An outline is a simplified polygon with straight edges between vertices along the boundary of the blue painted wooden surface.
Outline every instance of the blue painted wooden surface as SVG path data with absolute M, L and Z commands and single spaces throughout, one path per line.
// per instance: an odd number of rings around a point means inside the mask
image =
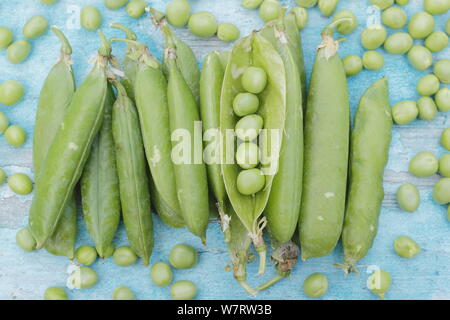
M 431 151 L 438 156 L 444 153 L 438 142 L 441 130 L 450 124 L 446 114 L 441 113 L 432 122 L 416 121 L 408 125 L 394 128 L 390 157 L 385 176 L 386 195 L 381 213 L 379 233 L 369 254 L 361 263 L 361 274 L 346 276 L 332 264 L 343 260 L 340 245 L 330 256 L 299 263 L 289 279 L 258 295 L 257 299 L 303 299 L 302 282 L 311 272 L 324 272 L 329 278 L 329 290 L 323 299 L 376 299 L 366 288 L 367 269 L 380 267 L 391 272 L 393 279 L 392 288 L 387 295 L 386 299 L 450 299 L 450 225 L 446 218 L 446 207 L 437 205 L 431 201 L 431 190 L 438 176 L 422 179 L 413 178 L 407 171 L 408 162 L 418 151 Z M 64 285 L 67 277 L 65 271 L 69 263 L 67 259 L 52 256 L 44 251 L 25 253 L 15 243 L 16 231 L 27 224 L 27 216 L 32 196 L 16 196 L 3 184 L 0 189 L 0 299 L 40 299 L 48 286 Z M 54 6 L 41 5 L 37 0 L 9 0 L 0 2 L 0 24 L 13 29 L 16 39 L 21 38 L 21 28 L 30 16 L 41 13 L 66 33 L 74 48 L 74 67 L 78 84 L 91 68 L 89 61 L 95 54 L 98 43 L 97 34 L 79 28 L 78 13 L 82 5 L 93 4 L 101 10 L 104 18 L 102 27 L 108 37 L 123 35 L 107 27 L 110 22 L 119 22 L 131 27 L 137 32 L 140 40 L 148 44 L 154 54 L 160 58 L 162 51 L 162 37 L 151 25 L 147 16 L 138 20 L 127 17 L 124 9 L 116 11 L 105 10 L 101 0 L 62 0 Z M 26 92 L 24 100 L 12 107 L 0 106 L 0 110 L 6 113 L 13 124 L 19 124 L 25 128 L 29 138 L 25 146 L 17 149 L 9 147 L 0 135 L 0 165 L 7 173 L 24 172 L 31 175 L 31 145 L 36 104 L 43 80 L 58 56 L 59 44 L 49 31 L 45 36 L 32 41 L 33 50 L 29 59 L 18 66 L 7 63 L 4 50 L 0 52 L 0 81 L 15 79 L 23 82 Z M 208 247 L 203 247 L 198 239 L 185 230 L 170 229 L 155 218 L 155 247 L 151 262 L 166 261 L 171 247 L 180 242 L 191 244 L 200 251 L 200 262 L 193 270 L 176 270 L 175 280 L 190 279 L 199 286 L 199 299 L 251 299 L 233 279 L 232 273 L 224 270 L 229 260 L 225 245 L 217 223 L 212 223 L 208 230 Z M 132 267 L 120 268 L 109 259 L 97 261 L 93 267 L 99 274 L 100 280 L 94 288 L 69 293 L 71 299 L 109 299 L 115 286 L 126 285 L 133 289 L 139 299 L 170 299 L 169 288 L 160 289 L 152 285 L 149 276 L 149 268 L 138 264 Z M 385 67 L 379 71 L 365 71 L 349 79 L 352 114 L 365 89 L 374 81 L 384 75 L 388 75 L 391 102 L 418 98 L 415 88 L 418 79 L 431 70 L 420 72 L 410 67 L 405 56 L 394 56 L 380 50 L 385 58 Z M 220 22 L 232 22 L 239 26 L 243 35 L 263 25 L 256 12 L 240 8 L 240 0 L 191 0 L 193 11 L 206 10 L 213 12 Z M 369 3 L 365 0 L 341 0 L 338 9 L 351 9 L 358 17 L 360 25 L 341 45 L 340 54 L 344 56 L 351 53 L 362 55 L 363 50 L 359 42 L 359 35 L 367 23 Z M 311 69 L 315 50 L 320 41 L 319 32 L 330 19 L 323 18 L 317 8 L 309 10 L 310 17 L 308 25 L 302 32 L 306 66 L 309 74 Z M 404 181 L 415 183 L 419 188 L 422 200 L 418 212 L 404 213 L 395 204 L 395 190 Z M 397 257 L 392 248 L 392 242 L 398 235 L 406 235 L 415 239 L 422 247 L 422 253 L 415 258 L 408 260 Z M 204 40 L 193 37 L 187 30 L 180 29 L 176 32 L 193 47 L 200 62 L 210 50 L 231 47 L 215 39 Z M 271 266 L 263 278 L 256 276 L 257 265 L 254 261 L 248 266 L 249 282 L 253 285 L 274 276 Z M 79 223 L 81 229 L 77 244 L 92 244 L 80 216 Z M 412 0 L 406 8 L 409 17 L 422 8 L 422 0 Z M 122 226 L 115 240 L 117 246 L 127 244 L 125 232 Z M 436 29 L 442 30 L 448 14 L 436 17 Z M 168 0 L 153 0 L 150 4 L 163 11 Z M 114 44 L 114 52 L 119 58 L 123 57 L 124 45 Z M 435 55 L 435 59 L 450 57 L 449 48 Z M 295 0 L 283 0 L 282 5 L 293 7 Z

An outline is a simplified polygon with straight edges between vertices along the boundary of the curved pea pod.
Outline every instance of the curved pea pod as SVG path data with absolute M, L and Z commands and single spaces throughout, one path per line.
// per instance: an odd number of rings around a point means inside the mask
M 119 184 L 116 167 L 115 150 L 112 132 L 112 108 L 115 98 L 111 85 L 108 85 L 103 123 L 99 132 L 91 147 L 90 155 L 86 163 L 81 179 L 81 190 L 83 213 L 84 219 L 86 223 L 88 231 L 95 244 L 98 253 L 101 257 L 105 257 L 108 250 L 111 246 L 120 221 L 120 205 Z
M 283 133 L 283 141 L 281 147 L 279 161 L 279 169 L 273 180 L 272 188 L 264 214 L 267 218 L 268 226 L 271 235 L 277 242 L 282 243 L 288 242 L 292 237 L 296 230 L 299 218 L 302 190 L 303 164 L 303 132 L 302 87 L 301 78 L 295 57 L 296 46 L 292 45 L 287 34 L 287 28 L 282 17 L 280 20 L 268 25 L 260 31 L 261 35 L 271 42 L 278 52 L 284 63 L 286 74 L 286 118 Z
M 322 42 L 318 47 L 311 78 L 306 112 L 305 127 L 303 192 L 299 225 L 301 250 L 303 260 L 313 257 L 318 257 L 327 255 L 334 249 L 340 237 L 344 218 L 347 178 L 349 141 L 349 104 L 346 77 L 342 62 L 338 55 L 338 42 L 334 41 L 332 29 L 337 23 L 341 23 L 342 19 L 326 28 L 322 33 Z
M 270 42 L 256 32 L 236 43 L 232 50 L 225 73 L 221 96 L 220 125 L 222 136 L 222 173 L 228 197 L 237 215 L 247 230 L 260 256 L 260 274 L 264 273 L 265 268 L 266 248 L 262 236 L 265 220 L 260 218 L 265 208 L 271 191 L 273 179 L 278 169 L 278 159 L 286 115 L 286 75 L 283 60 Z M 264 120 L 264 127 L 259 139 L 260 150 L 265 159 L 262 169 L 265 174 L 265 187 L 255 195 L 250 196 L 242 195 L 237 188 L 236 183 L 240 168 L 233 160 L 235 150 L 234 131 L 238 118 L 233 111 L 233 100 L 237 94 L 244 91 L 241 82 L 242 75 L 250 65 L 259 67 L 265 70 L 268 78 L 267 86 L 259 96 L 260 102 L 258 113 Z
M 148 265 L 153 247 L 153 232 L 150 197 L 149 186 L 144 148 L 140 128 L 138 114 L 132 101 L 128 98 L 125 88 L 117 81 L 112 82 L 118 91 L 118 96 L 113 108 L 113 118 L 112 122 L 113 134 L 116 151 L 116 158 L 120 189 L 120 196 L 122 207 L 123 218 L 131 247 L 139 257 L 143 259 L 144 265 Z
M 355 117 L 351 138 L 350 169 L 350 182 L 344 226 L 342 235 L 345 263 L 348 271 L 352 270 L 357 262 L 364 257 L 372 246 L 378 227 L 378 219 L 384 194 L 383 187 L 383 178 L 384 170 L 388 160 L 388 155 L 391 138 L 392 122 L 391 110 L 388 97 L 388 84 L 386 78 L 382 78 L 371 85 L 366 91 L 360 101 Z
M 30 211 L 30 229 L 37 242 L 37 248 L 43 247 L 54 231 L 60 219 L 80 177 L 85 163 L 88 157 L 91 145 L 100 128 L 103 118 L 107 87 L 107 74 L 106 69 L 109 62 L 111 49 L 109 43 L 101 32 L 99 32 L 102 42 L 96 62 L 92 70 L 76 91 L 60 125 L 36 180 L 35 192 Z
M 75 91 L 75 84 L 73 72 L 71 67 L 72 63 L 71 57 L 72 49 L 67 39 L 61 31 L 53 26 L 52 30 L 61 42 L 61 56 L 57 63 L 53 66 L 46 79 L 40 94 L 36 115 L 33 143 L 33 164 L 34 170 L 37 176 L 45 159 L 51 144 L 62 121 Z M 69 259 L 73 259 L 74 253 L 74 246 L 77 231 L 76 220 L 77 214 L 75 200 L 72 196 L 65 208 L 60 221 L 45 245 L 46 250 L 55 255 L 67 256 Z
M 219 52 L 212 52 L 205 57 L 201 74 L 200 89 L 200 108 L 204 138 L 205 141 L 204 154 L 207 161 L 207 171 L 208 181 L 211 191 L 214 196 L 221 220 L 222 230 L 225 233 L 227 225 L 225 220 L 225 201 L 227 198 L 225 187 L 221 171 L 220 156 L 220 99 L 224 74 L 224 69 Z
M 191 232 L 201 238 L 202 242 L 205 243 L 209 214 L 209 205 L 208 186 L 206 168 L 202 158 L 203 152 L 201 125 L 199 110 L 194 97 L 181 72 L 177 64 L 177 49 L 169 45 L 165 50 L 165 60 L 168 70 L 168 82 L 167 91 L 170 126 L 170 130 L 172 134 L 172 160 L 174 164 L 175 179 L 177 188 L 177 193 L 182 215 L 187 226 Z

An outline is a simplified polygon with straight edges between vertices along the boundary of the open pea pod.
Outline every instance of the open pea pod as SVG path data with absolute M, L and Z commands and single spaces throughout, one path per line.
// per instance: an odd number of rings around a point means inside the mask
M 254 33 L 236 43 L 232 50 L 225 73 L 221 98 L 220 124 L 223 142 L 222 147 L 222 174 L 229 199 L 236 213 L 248 231 L 260 256 L 260 274 L 264 272 L 265 266 L 266 249 L 262 235 L 265 219 L 259 219 L 266 206 L 271 190 L 273 179 L 278 169 L 278 157 L 284 128 L 286 112 L 286 75 L 283 61 L 278 53 L 269 41 L 257 33 Z M 256 66 L 264 69 L 267 75 L 267 86 L 259 96 L 260 102 L 258 113 L 264 120 L 264 126 L 260 138 L 260 150 L 270 161 L 265 164 L 262 169 L 266 176 L 265 188 L 256 194 L 251 196 L 244 195 L 239 192 L 236 185 L 237 177 L 240 171 L 239 167 L 234 161 L 235 144 L 234 137 L 234 131 L 238 118 L 233 111 L 233 100 L 238 93 L 244 92 L 241 82 L 242 75 L 249 66 Z

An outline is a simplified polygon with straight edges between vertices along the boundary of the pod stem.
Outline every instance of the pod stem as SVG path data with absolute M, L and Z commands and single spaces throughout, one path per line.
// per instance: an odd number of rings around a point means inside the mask
M 345 22 L 350 22 L 353 20 L 350 18 L 341 18 L 331 23 L 322 30 L 321 34 L 323 37 L 326 36 L 330 36 L 332 37 L 336 28 L 341 24 Z
M 127 95 L 126 89 L 124 87 L 121 83 L 121 82 L 115 79 L 109 79 L 110 83 L 117 89 L 118 93 L 118 95 L 122 97 L 126 97 Z
M 253 296 L 256 296 L 258 291 L 252 288 L 247 282 L 248 281 L 238 281 L 238 282 L 245 291 Z
M 285 273 L 279 272 L 277 275 L 265 283 L 259 286 L 258 286 L 257 290 L 260 291 L 262 291 L 272 286 L 288 276 L 289 274 L 290 273 Z
M 110 26 L 111 27 L 122 31 L 125 32 L 126 38 L 128 40 L 133 40 L 133 41 L 137 40 L 137 37 L 135 33 L 129 28 L 118 23 L 111 23 Z
M 259 260 L 258 275 L 264 275 L 266 267 L 266 262 L 267 250 L 265 245 L 263 242 L 263 244 L 257 247 L 256 248 L 257 253 L 258 251 Z
M 359 274 L 359 270 L 358 269 L 354 264 L 346 263 L 334 263 L 333 265 L 338 268 L 343 270 L 345 274 L 346 275 L 347 275 L 353 272 Z
M 68 40 L 64 34 L 60 29 L 55 26 L 52 26 L 51 28 L 52 32 L 56 35 L 61 43 L 61 51 L 63 54 L 70 55 L 72 54 L 72 48 Z
M 229 243 L 231 239 L 231 231 L 229 226 L 231 218 L 230 216 L 226 215 L 224 208 L 224 201 L 220 201 L 216 203 L 216 204 L 219 214 L 220 219 L 221 229 L 224 235 L 225 240 L 223 240 L 227 243 Z
M 111 55 L 111 51 L 112 51 L 110 42 L 107 39 L 104 34 L 101 30 L 97 31 L 101 41 L 101 45 L 99 49 L 98 50 L 99 55 L 106 57 L 108 57 Z

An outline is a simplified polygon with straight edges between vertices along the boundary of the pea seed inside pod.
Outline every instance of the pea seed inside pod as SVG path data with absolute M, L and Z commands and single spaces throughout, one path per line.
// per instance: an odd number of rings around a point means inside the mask
M 244 117 L 239 120 L 236 124 L 235 130 L 237 137 L 243 141 L 251 141 L 257 138 L 261 129 L 263 128 L 263 124 L 264 122 L 262 117 L 256 114 L 252 114 Z
M 259 107 L 259 99 L 257 95 L 250 93 L 239 93 L 235 98 L 233 102 L 233 110 L 236 115 L 240 117 L 242 117 L 251 114 L 256 113 Z
M 242 170 L 239 174 L 237 178 L 237 188 L 240 193 L 244 195 L 251 195 L 255 194 L 263 189 L 265 184 L 265 177 L 262 171 L 259 169 L 253 168 L 255 169 Z
M 237 149 L 236 156 L 236 160 L 239 166 L 243 169 L 249 169 L 253 168 L 257 166 L 259 162 L 259 150 L 258 146 L 254 143 L 250 142 L 244 142 L 239 145 Z
M 242 85 L 245 90 L 249 92 L 254 94 L 258 94 L 262 92 L 265 88 L 267 84 L 267 75 L 265 71 L 261 68 L 251 66 L 247 68 L 242 77 Z

